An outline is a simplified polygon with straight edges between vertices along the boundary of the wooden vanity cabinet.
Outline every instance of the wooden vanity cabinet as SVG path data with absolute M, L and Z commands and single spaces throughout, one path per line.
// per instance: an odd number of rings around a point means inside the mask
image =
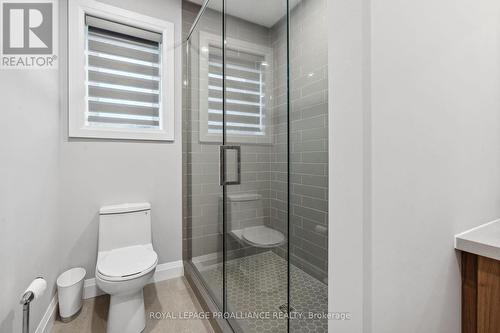
M 462 333 L 500 333 L 500 261 L 466 252 L 462 252 Z

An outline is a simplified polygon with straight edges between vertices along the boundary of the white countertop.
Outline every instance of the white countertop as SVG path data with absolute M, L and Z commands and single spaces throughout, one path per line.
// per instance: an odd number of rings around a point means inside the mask
M 496 220 L 482 225 L 462 233 L 455 236 L 455 248 L 459 250 L 463 251 L 498 260 L 500 260 L 500 220 Z

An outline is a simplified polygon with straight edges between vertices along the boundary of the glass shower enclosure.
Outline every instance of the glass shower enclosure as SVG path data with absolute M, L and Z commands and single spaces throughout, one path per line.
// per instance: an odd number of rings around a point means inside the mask
M 305 267 L 309 260 L 297 260 L 301 239 L 292 237 L 314 219 L 295 218 L 297 229 L 294 225 L 294 199 L 300 206 L 302 197 L 293 193 L 301 191 L 299 187 L 293 188 L 293 177 L 303 177 L 293 170 L 294 149 L 304 144 L 300 141 L 302 130 L 293 131 L 291 117 L 292 100 L 291 83 L 294 70 L 291 66 L 290 20 L 293 15 L 287 0 L 260 1 L 220 0 L 209 0 L 200 5 L 184 1 L 183 6 L 184 32 L 184 87 L 183 96 L 184 240 L 186 275 L 203 298 L 209 309 L 222 315 L 216 321 L 224 332 L 302 332 L 306 329 L 312 332 L 326 332 L 326 321 L 318 317 L 308 318 L 307 313 L 326 313 L 326 283 Z M 294 7 L 302 6 L 295 1 Z

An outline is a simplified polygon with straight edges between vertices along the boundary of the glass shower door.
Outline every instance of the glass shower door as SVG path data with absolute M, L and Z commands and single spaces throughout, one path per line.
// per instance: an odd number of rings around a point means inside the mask
M 214 57 L 221 57 L 223 45 L 222 28 L 223 17 L 218 7 L 222 7 L 222 0 L 210 0 L 211 5 L 216 7 L 202 9 L 194 4 L 188 4 L 184 11 L 192 21 L 190 30 L 185 31 L 187 41 L 186 45 L 184 89 L 183 140 L 185 155 L 184 171 L 185 193 L 184 204 L 186 224 L 187 256 L 198 278 L 211 298 L 219 309 L 223 309 L 223 188 L 220 183 L 219 147 L 223 144 L 222 120 L 222 104 L 213 100 L 213 92 L 222 96 L 222 66 L 213 66 Z M 219 126 L 210 127 L 210 124 L 218 122 Z
M 209 0 L 200 6 L 190 1 L 183 1 L 183 18 L 187 40 L 183 124 L 185 204 L 184 210 L 187 257 L 186 276 L 197 278 L 196 286 L 214 311 L 224 311 L 228 320 L 217 320 L 225 328 L 229 323 L 235 332 L 327 332 L 328 322 L 323 315 L 327 313 L 328 221 L 328 93 L 326 27 L 326 0 L 270 0 L 261 2 L 230 0 Z
M 233 330 L 237 332 L 288 332 L 289 276 L 288 254 L 289 184 L 288 15 L 287 0 L 275 0 L 260 4 L 251 3 L 251 11 L 244 7 L 250 3 L 233 0 L 210 0 L 191 21 L 192 27 L 187 35 L 187 74 L 185 87 L 184 133 L 187 198 L 186 202 L 188 257 L 196 275 L 220 311 L 224 311 Z M 185 13 L 193 6 L 186 2 Z
M 223 103 L 223 130 L 224 144 L 221 148 L 222 173 L 224 205 L 224 287 L 225 311 L 233 314 L 228 321 L 236 332 L 274 333 L 287 332 L 288 322 L 286 315 L 288 311 L 288 92 L 287 85 L 287 0 L 277 0 L 266 3 L 252 3 L 252 11 L 245 10 L 243 1 L 226 0 L 224 10 L 224 47 L 221 62 L 224 70 L 223 93 L 219 100 Z M 254 13 L 265 13 L 273 12 L 265 17 L 255 17 Z

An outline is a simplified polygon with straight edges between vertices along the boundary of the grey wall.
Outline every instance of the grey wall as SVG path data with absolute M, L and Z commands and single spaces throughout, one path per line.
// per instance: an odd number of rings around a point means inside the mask
M 218 185 L 219 179 L 218 156 L 218 144 L 207 144 L 201 145 L 199 141 L 199 106 L 197 102 L 198 90 L 197 80 L 198 74 L 198 64 L 195 60 L 199 51 L 198 46 L 198 31 L 192 36 L 197 43 L 187 43 L 186 48 L 190 52 L 184 54 L 184 79 L 186 83 L 183 92 L 183 175 L 185 180 L 183 192 L 184 198 L 183 202 L 184 212 L 184 229 L 183 236 L 185 243 L 184 250 L 190 258 L 220 252 L 222 247 L 219 224 L 219 200 L 222 195 L 222 190 Z M 201 6 L 199 6 L 183 0 L 183 36 L 187 38 L 188 33 Z M 220 34 L 220 16 L 209 9 L 200 24 L 206 30 L 216 35 Z
M 327 155 L 328 129 L 327 118 L 328 97 L 327 86 L 327 44 L 323 39 L 326 28 L 326 1 L 304 0 L 293 9 L 291 17 L 290 72 L 290 91 L 291 114 L 290 122 L 291 164 L 291 202 L 290 239 L 293 263 L 322 280 L 327 277 Z M 272 145 L 256 145 L 242 144 L 242 186 L 228 186 L 228 193 L 259 193 L 263 196 L 262 209 L 246 212 L 249 220 L 260 220 L 283 232 L 287 233 L 287 172 L 288 144 L 287 129 L 287 83 L 286 27 L 284 18 L 269 29 L 227 15 L 226 33 L 232 37 L 273 47 L 273 102 L 271 111 L 273 131 Z M 189 84 L 185 89 L 184 119 L 185 183 L 187 195 L 185 199 L 185 239 L 193 239 L 184 247 L 193 250 L 193 257 L 221 251 L 221 238 L 218 225 L 221 221 L 218 201 L 223 191 L 218 185 L 218 144 L 199 143 L 198 132 L 198 100 L 196 76 L 198 55 L 196 47 L 190 46 L 192 64 L 184 69 L 193 76 L 185 78 Z M 197 45 L 198 30 L 211 31 L 216 34 L 221 35 L 221 15 L 209 9 L 203 15 L 192 38 L 192 44 Z M 200 7 L 183 0 L 183 19 L 186 36 Z M 286 247 L 276 251 L 286 257 Z M 317 226 L 324 226 L 323 232 L 317 230 Z M 229 248 L 233 249 L 238 247 L 234 244 Z
M 184 234 L 186 258 L 218 253 L 222 250 L 222 236 L 221 232 L 222 218 L 221 208 L 222 188 L 219 184 L 219 147 L 222 143 L 222 134 L 219 142 L 200 142 L 199 134 L 198 55 L 198 37 L 200 30 L 212 33 L 221 37 L 221 14 L 211 9 L 207 9 L 200 20 L 188 46 L 190 52 L 184 65 L 188 86 L 184 87 L 183 123 L 184 191 Z M 241 145 L 241 185 L 232 185 L 227 187 L 229 195 L 233 193 L 261 193 L 262 201 L 252 206 L 245 205 L 238 214 L 241 218 L 239 222 L 248 226 L 257 223 L 268 223 L 270 216 L 271 145 L 247 144 L 234 143 Z M 243 20 L 228 16 L 226 26 L 228 36 L 260 45 L 270 46 L 270 30 Z M 201 6 L 183 0 L 183 11 L 184 35 L 186 36 Z M 241 250 L 248 254 L 253 248 L 242 249 L 238 242 L 232 242 L 228 249 L 236 255 L 242 255 Z
M 59 11 L 60 17 L 60 70 L 3 70 L 0 76 L 0 86 L 2 90 L 1 107 L 3 120 L 0 124 L 0 180 L 0 265 L 4 268 L 0 280 L 1 289 L 0 310 L 0 332 L 21 332 L 22 313 L 19 298 L 32 279 L 42 274 L 48 281 L 48 290 L 42 298 L 34 302 L 31 309 L 31 328 L 35 330 L 55 291 L 55 278 L 65 269 L 76 266 L 86 267 L 88 279 L 93 277 L 97 250 L 98 210 L 101 205 L 133 201 L 148 201 L 152 203 L 153 241 L 161 263 L 181 260 L 181 100 L 181 70 L 176 71 L 176 143 L 163 143 L 67 139 L 66 74 L 66 2 L 61 0 Z M 107 3 L 174 22 L 176 43 L 181 40 L 181 4 L 178 0 L 111 1 Z M 180 47 L 176 51 L 176 68 L 181 69 Z
M 292 11 L 290 17 L 290 103 L 291 107 L 290 122 L 290 140 L 291 148 L 290 162 L 291 200 L 290 229 L 291 257 L 292 263 L 326 283 L 328 262 L 327 246 L 328 242 L 327 231 L 328 201 L 328 75 L 327 44 L 325 40 L 327 25 L 327 0 L 302 0 Z M 277 163 L 277 172 L 273 174 L 274 180 L 272 189 L 276 195 L 271 207 L 278 221 L 286 217 L 281 198 L 286 179 L 280 171 L 281 163 L 286 162 L 286 154 L 282 154 L 281 136 L 276 139 L 277 154 L 273 154 Z M 275 32 L 275 49 L 279 50 L 277 54 L 283 53 L 287 35 L 282 32 L 284 28 L 283 22 L 273 28 Z M 276 124 L 286 133 L 286 118 L 281 117 L 282 121 Z M 283 96 L 283 87 L 276 87 L 282 90 L 277 93 Z

